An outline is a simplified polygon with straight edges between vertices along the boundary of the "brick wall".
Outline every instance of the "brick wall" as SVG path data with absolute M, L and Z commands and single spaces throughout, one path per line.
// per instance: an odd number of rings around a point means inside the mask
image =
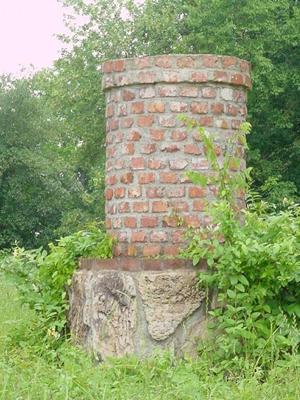
M 106 170 L 106 224 L 108 231 L 118 238 L 115 255 L 146 257 L 160 255 L 175 256 L 184 240 L 184 232 L 188 226 L 196 228 L 209 222 L 203 210 L 207 201 L 213 201 L 216 188 L 212 186 L 205 188 L 195 186 L 185 177 L 185 172 L 193 170 L 209 173 L 209 168 L 202 145 L 196 131 L 187 130 L 183 123 L 178 119 L 178 115 L 184 114 L 196 120 L 209 131 L 215 134 L 215 145 L 221 162 L 224 145 L 224 139 L 244 121 L 247 113 L 246 104 L 246 91 L 252 86 L 249 74 L 249 63 L 234 57 L 209 55 L 167 55 L 110 61 L 103 64 L 103 88 L 106 94 L 107 137 L 106 142 L 107 155 Z M 237 152 L 243 158 L 243 149 L 237 143 Z

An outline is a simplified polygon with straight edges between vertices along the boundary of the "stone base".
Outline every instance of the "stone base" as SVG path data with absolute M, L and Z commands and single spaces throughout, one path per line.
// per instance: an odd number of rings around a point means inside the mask
M 69 316 L 72 335 L 75 341 L 94 353 L 98 360 L 103 360 L 110 356 L 119 357 L 129 354 L 134 354 L 140 357 L 150 356 L 156 349 L 167 350 L 179 355 L 187 354 L 196 356 L 199 340 L 205 333 L 206 320 L 205 315 L 205 291 L 198 289 L 196 271 L 188 267 L 157 270 L 138 270 L 124 271 L 111 269 L 111 260 L 96 262 L 94 259 L 92 263 L 81 263 L 81 268 L 74 274 L 70 294 L 70 311 Z

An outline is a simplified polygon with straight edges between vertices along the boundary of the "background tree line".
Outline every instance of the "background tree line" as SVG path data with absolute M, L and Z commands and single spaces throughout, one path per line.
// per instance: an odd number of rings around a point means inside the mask
M 167 53 L 210 53 L 234 55 L 252 61 L 253 90 L 249 94 L 249 120 L 253 126 L 247 163 L 253 167 L 254 187 L 269 201 L 279 205 L 283 198 L 299 201 L 300 189 L 300 112 L 299 103 L 300 81 L 300 6 L 297 0 L 188 0 L 147 0 L 142 5 L 129 0 L 60 0 L 64 5 L 73 7 L 75 15 L 85 15 L 87 22 L 79 27 L 72 18 L 66 18 L 70 33 L 60 38 L 70 47 L 55 64 L 54 68 L 37 73 L 29 79 L 14 80 L 9 77 L 1 77 L 0 91 L 0 247 L 11 247 L 17 239 L 20 245 L 31 247 L 43 245 L 63 234 L 68 234 L 91 222 L 100 222 L 103 218 L 103 176 L 105 149 L 104 99 L 101 90 L 101 74 L 99 68 L 103 61 L 110 58 Z

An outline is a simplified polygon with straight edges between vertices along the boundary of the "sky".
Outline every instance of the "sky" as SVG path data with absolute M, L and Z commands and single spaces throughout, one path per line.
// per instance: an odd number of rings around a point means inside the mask
M 55 0 L 0 0 L 0 74 L 5 73 L 11 73 L 20 75 L 21 66 L 28 68 L 32 63 L 36 69 L 51 66 L 53 60 L 59 57 L 62 45 L 59 40 L 53 35 L 57 33 L 62 33 L 66 31 L 63 21 L 63 7 Z

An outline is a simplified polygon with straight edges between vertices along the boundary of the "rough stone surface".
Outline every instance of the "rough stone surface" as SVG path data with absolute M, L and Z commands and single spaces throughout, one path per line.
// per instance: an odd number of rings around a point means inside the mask
M 69 316 L 72 335 L 75 341 L 81 344 L 88 350 L 94 353 L 98 359 L 105 359 L 111 356 L 119 357 L 128 354 L 133 354 L 144 357 L 152 354 L 155 349 L 165 349 L 178 354 L 186 354 L 195 355 L 199 339 L 205 332 L 204 291 L 199 290 L 196 285 L 196 272 L 190 269 L 155 271 L 128 272 L 105 270 L 89 270 L 81 269 L 74 274 L 70 296 L 70 311 Z
M 176 256 L 180 247 L 176 244 L 184 245 L 184 237 L 178 235 L 188 227 L 197 228 L 207 223 L 204 207 L 195 207 L 195 200 L 211 202 L 215 199 L 216 187 L 211 185 L 200 192 L 186 177 L 186 171 L 198 171 L 209 175 L 210 168 L 205 155 L 205 149 L 195 129 L 188 129 L 186 125 L 178 116 L 183 114 L 194 120 L 214 135 L 219 164 L 223 162 L 226 138 L 245 121 L 247 112 L 246 103 L 247 91 L 251 86 L 248 63 L 233 56 L 198 55 L 169 55 L 109 61 L 103 64 L 103 86 L 106 96 L 107 135 L 106 140 L 107 161 L 106 166 L 106 229 L 119 240 L 115 250 L 115 256 L 135 256 L 140 257 L 161 255 Z M 241 144 L 237 143 L 235 156 L 241 159 L 240 168 L 244 168 L 244 152 Z M 244 194 L 237 199 L 238 206 L 243 204 Z M 172 216 L 172 223 L 165 222 Z

